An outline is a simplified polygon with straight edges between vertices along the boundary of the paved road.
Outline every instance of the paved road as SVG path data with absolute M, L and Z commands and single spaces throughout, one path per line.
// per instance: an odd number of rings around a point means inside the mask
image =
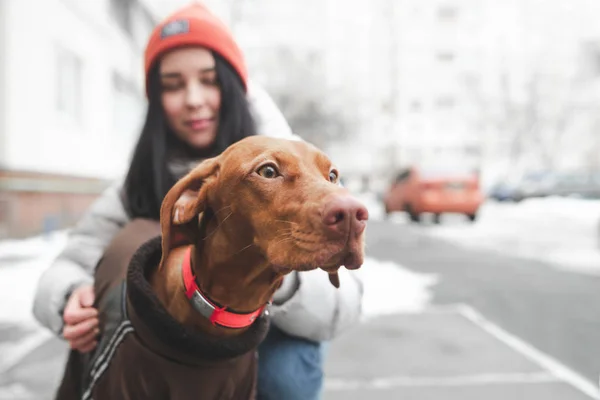
M 465 323 L 465 315 L 458 313 L 382 318 L 334 343 L 328 369 L 328 377 L 344 376 L 340 386 L 352 387 L 350 382 L 362 379 L 366 381 L 354 395 L 330 388 L 327 399 L 373 398 L 382 399 L 478 399 L 482 398 L 565 399 L 591 398 L 595 396 L 600 368 L 600 277 L 593 277 L 557 270 L 546 264 L 483 251 L 466 250 L 427 235 L 427 226 L 374 222 L 369 227 L 369 252 L 371 256 L 398 262 L 414 271 L 439 274 L 441 279 L 434 289 L 434 301 L 441 310 L 445 305 L 464 304 L 485 318 L 469 328 L 455 326 Z M 502 374 L 483 379 L 488 385 L 473 384 L 472 380 L 482 378 L 481 372 Z M 471 336 L 484 333 L 489 343 L 474 342 Z M 510 381 L 503 385 L 490 383 L 504 380 Z M 583 394 L 580 389 L 588 389 L 592 396 Z M 375 377 L 390 377 L 377 383 Z M 511 374 L 526 373 L 525 377 Z
M 441 279 L 434 289 L 434 305 L 426 313 L 383 316 L 367 322 L 332 343 L 327 364 L 327 388 L 324 400 L 353 399 L 515 399 L 574 400 L 595 398 L 594 387 L 600 368 L 600 279 L 556 270 L 545 264 L 461 248 L 427 236 L 427 227 L 375 222 L 369 227 L 368 248 L 370 257 L 398 262 L 414 271 L 439 274 Z M 65 348 L 59 341 L 51 340 L 43 344 L 9 371 L 0 371 L 0 399 L 22 400 L 51 398 L 54 384 L 61 374 Z M 0 326 L 0 349 L 20 335 L 15 327 Z
M 375 319 L 359 329 L 341 337 L 333 344 L 327 364 L 327 379 L 325 400 L 359 399 L 478 400 L 529 400 L 533 399 L 554 400 L 581 400 L 593 398 L 580 390 L 548 368 L 527 357 L 525 353 L 511 347 L 460 311 L 431 310 L 422 314 L 389 316 Z
M 436 304 L 466 303 L 474 307 L 487 317 L 505 329 L 520 337 L 573 368 L 591 380 L 597 381 L 600 370 L 600 277 L 579 274 L 558 270 L 546 264 L 483 251 L 466 250 L 427 236 L 427 227 L 374 223 L 369 227 L 370 241 L 369 251 L 379 257 L 396 261 L 415 271 L 441 274 L 440 283 L 434 288 Z

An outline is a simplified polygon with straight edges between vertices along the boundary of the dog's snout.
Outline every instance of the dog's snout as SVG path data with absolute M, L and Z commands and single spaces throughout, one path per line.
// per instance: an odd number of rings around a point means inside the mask
M 368 210 L 360 201 L 349 195 L 343 195 L 327 199 L 322 215 L 322 219 L 325 226 L 336 233 L 347 234 L 349 229 L 353 230 L 357 234 L 361 233 L 365 228 L 368 217 Z

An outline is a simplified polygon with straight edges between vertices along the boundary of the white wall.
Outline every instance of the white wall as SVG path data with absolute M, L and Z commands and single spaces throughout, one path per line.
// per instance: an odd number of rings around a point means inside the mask
M 9 33 L 4 36 L 6 78 L 5 103 L 6 129 L 6 161 L 9 169 L 46 172 L 93 177 L 112 178 L 122 173 L 127 163 L 133 142 L 138 134 L 144 100 L 141 90 L 142 70 L 141 49 L 110 20 L 107 0 L 81 2 L 72 0 L 3 0 L 6 11 L 4 30 Z M 60 112 L 57 107 L 58 85 L 57 55 L 58 51 L 68 51 L 81 61 L 81 115 L 79 120 Z M 130 105 L 131 121 L 128 126 L 115 127 L 115 97 L 112 77 L 115 70 L 135 84 L 139 93 L 137 104 Z

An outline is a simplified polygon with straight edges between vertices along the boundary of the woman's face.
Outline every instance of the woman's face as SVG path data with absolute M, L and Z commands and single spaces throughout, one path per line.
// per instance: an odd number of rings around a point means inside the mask
M 162 103 L 169 126 L 180 139 L 194 148 L 200 150 L 207 148 L 214 143 L 217 133 L 221 100 L 221 93 L 218 84 L 214 57 L 209 50 L 201 47 L 189 47 L 174 50 L 165 54 L 162 58 L 160 64 L 160 81 L 162 89 Z

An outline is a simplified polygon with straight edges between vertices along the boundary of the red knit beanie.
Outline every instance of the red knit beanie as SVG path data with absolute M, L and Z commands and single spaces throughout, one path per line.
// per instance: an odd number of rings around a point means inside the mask
M 230 63 L 241 79 L 245 88 L 247 88 L 247 72 L 242 52 L 234 40 L 232 34 L 221 20 L 200 3 L 194 3 L 175 12 L 156 26 L 151 35 L 145 51 L 145 61 L 146 93 L 148 89 L 148 75 L 150 70 L 161 55 L 168 51 L 181 46 L 196 45 L 204 47 L 217 53 Z

